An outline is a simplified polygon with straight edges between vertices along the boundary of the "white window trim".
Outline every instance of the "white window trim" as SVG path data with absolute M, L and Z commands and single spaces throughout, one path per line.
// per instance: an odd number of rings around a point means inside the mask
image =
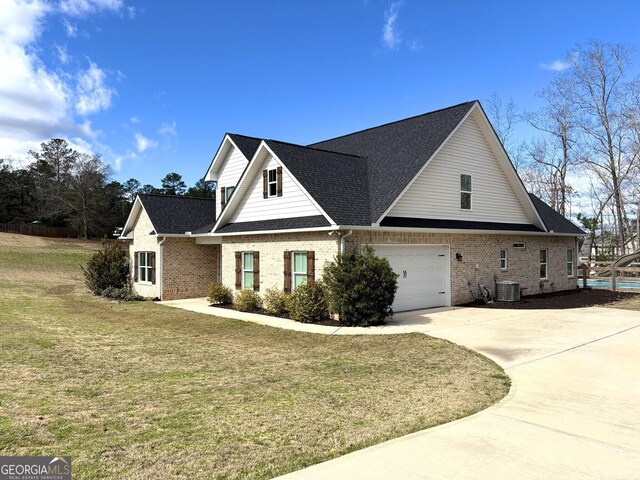
M 539 267 L 540 267 L 545 264 L 545 275 L 544 277 L 540 276 L 540 280 L 548 280 L 549 274 L 548 270 L 549 260 L 548 253 L 548 249 L 544 248 L 541 248 L 539 252 Z M 545 262 L 542 262 L 540 252 L 545 251 Z
M 507 249 L 500 249 L 500 266 L 501 270 L 508 270 L 508 253 Z M 504 268 L 502 265 L 502 261 L 504 260 Z M 502 252 L 504 252 L 504 258 L 502 256 Z
M 269 198 L 272 197 L 276 197 L 277 195 L 277 170 L 278 169 L 274 168 L 272 169 L 268 169 L 267 172 L 267 193 Z M 272 181 L 271 182 L 270 175 L 271 177 L 271 172 L 274 172 L 274 180 Z M 274 192 L 272 195 L 271 190 L 271 185 L 274 185 Z
M 225 204 L 229 202 L 229 200 L 234 192 L 235 190 L 235 186 L 231 186 L 229 187 L 225 187 Z M 231 190 L 231 193 L 228 192 Z
M 153 268 L 150 261 L 150 255 L 155 252 L 150 251 L 137 251 L 138 259 L 138 283 L 144 285 L 152 285 L 152 281 L 146 279 L 151 277 L 152 272 Z M 143 254 L 145 257 L 145 265 L 143 266 L 141 261 Z M 142 280 L 143 274 L 143 270 L 145 273 L 145 280 Z
M 473 211 L 473 177 L 471 174 L 461 173 L 459 176 L 460 198 L 460 202 L 459 209 L 462 211 Z M 462 175 L 470 177 L 471 189 L 469 190 L 462 190 Z M 468 192 L 470 201 L 470 208 L 468 209 L 462 208 L 462 195 Z
M 292 290 L 295 290 L 296 286 L 296 275 L 303 275 L 308 278 L 308 251 L 292 251 Z M 304 272 L 295 271 L 295 254 L 305 254 L 306 259 Z
M 243 251 L 242 254 L 242 271 L 241 284 L 243 289 L 246 288 L 254 288 L 255 286 L 250 287 L 246 287 L 245 284 L 245 273 L 254 273 L 255 264 L 253 264 L 253 269 L 249 270 L 245 268 L 245 254 L 250 254 L 252 258 L 252 263 L 253 261 L 253 251 Z
M 567 278 L 574 278 L 575 276 L 575 252 L 573 248 L 569 247 L 567 249 L 567 260 L 566 264 L 567 268 L 571 263 L 571 274 L 567 274 Z M 571 260 L 569 263 L 569 252 L 571 252 Z

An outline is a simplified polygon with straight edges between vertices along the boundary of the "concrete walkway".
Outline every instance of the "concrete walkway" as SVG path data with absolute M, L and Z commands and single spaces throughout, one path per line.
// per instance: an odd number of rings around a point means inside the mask
M 437 312 L 429 310 L 397 314 L 391 325 L 366 329 L 323 327 L 317 332 L 334 334 L 422 332 L 449 340 L 480 352 L 499 363 L 513 380 L 510 394 L 498 404 L 470 417 L 383 443 L 282 477 L 288 479 L 588 479 L 640 479 L 640 312 L 591 307 L 582 309 L 546 310 L 447 309 Z M 288 328 L 278 319 L 272 319 L 282 328 Z M 228 309 L 217 315 L 230 317 Z M 255 318 L 260 324 L 265 319 Z

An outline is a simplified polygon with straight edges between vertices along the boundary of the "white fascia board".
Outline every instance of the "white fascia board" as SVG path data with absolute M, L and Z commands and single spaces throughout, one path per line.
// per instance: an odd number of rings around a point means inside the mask
M 445 145 L 470 115 L 472 111 L 476 108 L 478 104 L 477 100 L 461 120 L 429 158 L 416 174 L 395 199 L 380 217 L 376 220 L 375 224 L 379 224 L 388 214 L 390 211 L 404 195 L 422 173 Z
M 218 163 L 226 158 L 226 154 L 229 149 L 229 145 L 234 148 L 238 150 L 241 154 L 246 160 L 246 158 L 242 152 L 233 141 L 229 135 L 230 134 L 225 134 L 221 143 L 205 175 L 205 181 L 217 181 L 218 177 L 218 170 L 219 168 Z
M 340 227 L 333 225 L 325 227 L 314 227 L 294 229 L 269 230 L 253 231 L 234 232 L 224 233 L 215 233 L 214 236 L 238 236 L 251 235 L 272 234 L 289 233 L 310 232 L 335 231 L 342 227 Z
M 472 110 L 477 109 L 488 126 L 491 131 L 494 142 L 499 146 L 498 151 L 500 152 L 499 159 L 515 179 L 515 182 L 518 186 L 516 193 L 525 203 L 525 208 L 528 207 L 529 211 L 533 213 L 539 224 L 545 231 L 549 231 L 549 230 L 540 216 L 524 185 L 499 138 L 494 128 L 480 104 L 477 101 Z
M 137 219 L 142 210 L 146 212 L 139 196 L 136 196 L 134 203 L 127 219 L 123 228 L 123 233 L 129 231 L 133 231 Z M 156 230 L 152 222 L 150 217 L 147 215 L 154 231 Z M 126 239 L 131 239 L 131 237 L 121 236 L 117 238 Z

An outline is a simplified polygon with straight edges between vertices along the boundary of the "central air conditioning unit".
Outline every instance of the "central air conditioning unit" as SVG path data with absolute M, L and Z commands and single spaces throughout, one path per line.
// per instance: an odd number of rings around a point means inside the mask
M 519 282 L 511 281 L 495 281 L 495 297 L 496 301 L 511 302 L 517 302 L 521 300 L 521 291 Z

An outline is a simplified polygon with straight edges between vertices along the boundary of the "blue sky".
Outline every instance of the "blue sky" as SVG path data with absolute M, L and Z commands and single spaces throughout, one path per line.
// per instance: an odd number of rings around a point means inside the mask
M 474 99 L 485 100 L 495 92 L 504 99 L 512 98 L 520 109 L 535 109 L 538 104 L 535 95 L 552 77 L 567 50 L 590 39 L 640 46 L 640 2 L 600 1 L 362 1 L 226 1 L 44 0 L 34 1 L 0 0 L 0 64 L 5 72 L 0 77 L 0 157 L 24 158 L 26 151 L 53 136 L 65 137 L 79 149 L 101 153 L 115 170 L 114 178 L 123 181 L 131 177 L 156 186 L 167 172 L 178 171 L 190 185 L 202 176 L 226 131 L 305 144 Z M 531 133 L 523 128 L 516 133 L 524 137 Z

